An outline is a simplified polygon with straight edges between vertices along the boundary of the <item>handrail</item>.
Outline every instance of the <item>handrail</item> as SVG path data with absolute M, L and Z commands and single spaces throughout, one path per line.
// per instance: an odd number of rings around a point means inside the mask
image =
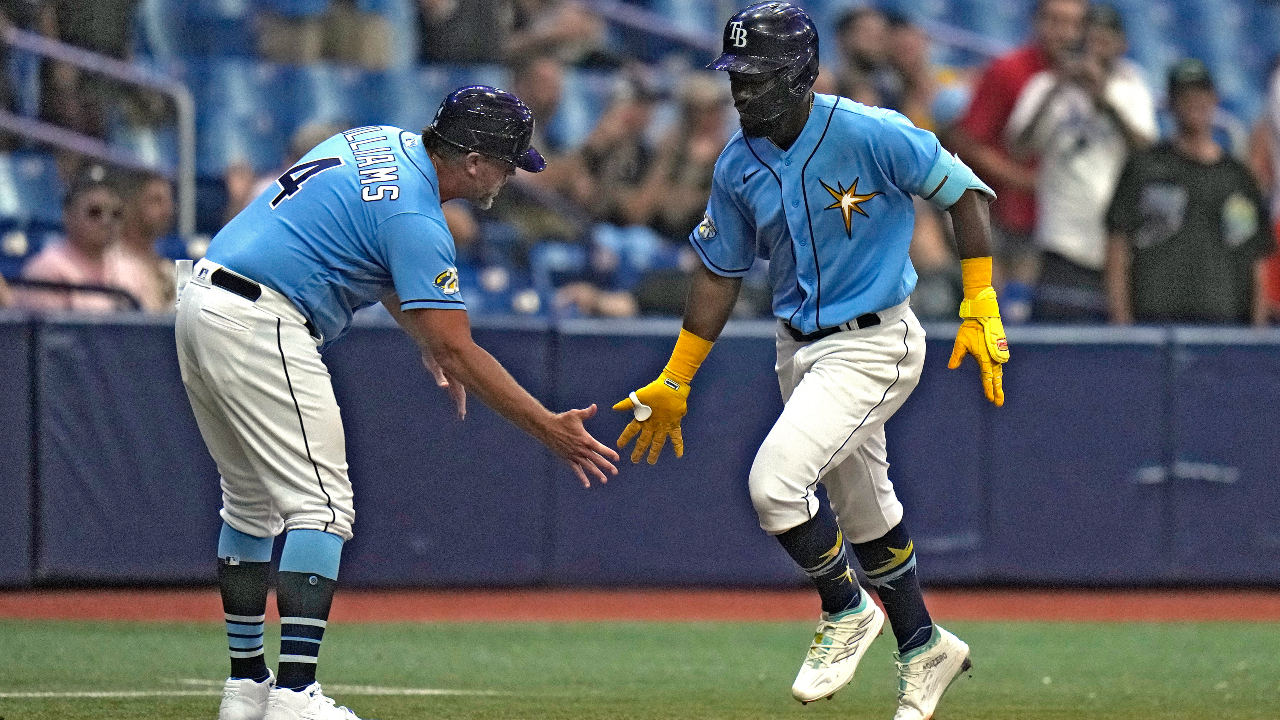
M 12 47 L 169 95 L 174 100 L 178 127 L 178 161 L 176 171 L 150 163 L 130 153 L 110 148 L 99 139 L 32 119 L 0 111 L 0 127 L 25 136 L 114 164 L 159 172 L 168 177 L 177 176 L 178 230 L 183 237 L 189 237 L 195 233 L 195 104 L 192 94 L 184 83 L 152 70 L 79 48 L 9 26 L 0 35 L 0 40 Z
M 592 0 L 589 5 L 605 19 L 621 26 L 638 30 L 700 50 L 715 54 L 719 54 L 721 40 L 718 33 L 690 31 L 675 27 L 669 19 L 659 13 L 614 0 Z M 990 58 L 1000 56 L 1013 48 L 1005 42 L 946 23 L 922 19 L 914 21 L 936 42 Z
M 56 291 L 69 293 L 84 292 L 103 294 L 125 303 L 129 310 L 136 311 L 141 310 L 141 304 L 133 295 L 122 289 L 108 286 L 87 284 L 77 284 L 22 278 L 9 278 L 6 283 L 13 288 L 26 288 L 38 290 Z

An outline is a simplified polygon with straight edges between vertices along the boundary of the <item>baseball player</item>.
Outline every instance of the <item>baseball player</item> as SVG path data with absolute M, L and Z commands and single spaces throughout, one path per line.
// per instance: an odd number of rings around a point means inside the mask
M 709 67 L 727 71 L 742 126 L 718 158 L 706 214 L 689 239 L 705 265 L 693 278 L 681 332 L 668 365 L 657 379 L 614 406 L 635 416 L 619 438 L 619 448 L 639 436 L 630 459 L 656 462 L 669 436 L 678 458 L 684 451 L 680 427 L 693 377 L 724 326 L 754 257 L 768 258 L 777 326 L 777 373 L 786 407 L 757 452 L 749 477 L 750 494 L 761 524 L 816 583 L 823 610 L 816 634 L 791 690 L 802 703 L 830 696 L 846 684 L 888 615 L 897 643 L 900 697 L 895 720 L 928 719 L 951 681 L 970 666 L 968 645 L 930 621 L 916 575 L 916 558 L 888 472 L 884 425 L 917 385 L 924 359 L 925 336 L 907 301 L 917 278 L 907 255 L 914 221 L 912 194 L 949 211 L 954 222 L 964 278 L 963 319 L 949 366 L 955 369 L 967 353 L 977 359 L 987 399 L 1003 404 L 1002 371 L 1008 351 L 991 277 L 987 206 L 994 193 L 930 134 L 897 113 L 810 91 L 818 72 L 818 37 L 806 12 L 785 2 L 755 3 L 730 18 L 723 35 L 724 54 Z M 884 613 L 860 590 L 846 555 L 846 538 L 884 606 Z M 827 501 L 814 492 L 819 481 L 825 485 Z
M 359 720 L 324 695 L 314 676 L 337 578 L 343 543 L 352 537 L 353 509 L 340 413 L 320 350 L 344 336 L 355 310 L 381 301 L 422 350 L 424 362 L 464 416 L 467 389 L 568 462 L 585 487 L 615 471 L 616 452 L 597 442 L 582 426 L 596 406 L 553 415 L 514 381 L 496 360 L 472 341 L 454 260 L 455 250 L 440 203 L 462 197 L 486 208 L 517 168 L 538 173 L 546 163 L 530 142 L 534 119 L 516 96 L 487 86 L 470 86 L 451 93 L 421 136 L 390 126 L 359 127 L 336 135 L 317 146 L 218 233 L 180 295 L 176 334 L 181 373 L 199 428 L 221 475 L 223 525 L 218 545 L 219 577 L 230 646 L 231 674 L 225 685 L 219 720 Z M 263 658 L 263 629 L 273 537 L 287 532 L 276 585 L 281 634 L 278 676 L 268 671 Z

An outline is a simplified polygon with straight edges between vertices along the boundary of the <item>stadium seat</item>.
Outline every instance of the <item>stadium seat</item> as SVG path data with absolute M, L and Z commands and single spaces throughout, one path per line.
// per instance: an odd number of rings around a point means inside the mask
M 298 18 L 320 16 L 329 9 L 330 0 L 254 0 L 258 8 L 284 16 Z
M 196 97 L 197 109 L 197 165 L 199 174 L 209 177 L 220 177 L 230 163 L 239 160 L 247 162 L 259 173 L 278 167 L 284 154 L 290 129 L 280 122 L 278 104 L 282 71 L 279 66 L 240 58 L 192 60 L 188 65 L 188 80 Z

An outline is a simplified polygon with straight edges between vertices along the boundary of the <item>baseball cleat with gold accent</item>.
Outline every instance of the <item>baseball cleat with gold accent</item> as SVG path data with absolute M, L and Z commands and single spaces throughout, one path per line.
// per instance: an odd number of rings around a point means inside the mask
M 895 654 L 899 677 L 899 704 L 893 720 L 929 720 L 933 715 L 938 703 L 952 682 L 961 674 L 971 668 L 968 645 L 949 632 L 935 625 L 933 635 L 928 643 L 901 656 Z
M 793 696 L 803 704 L 833 695 L 851 680 L 859 662 L 872 642 L 881 632 L 886 616 L 864 591 L 861 602 L 857 607 L 835 614 L 824 613 L 806 658 L 792 686 Z

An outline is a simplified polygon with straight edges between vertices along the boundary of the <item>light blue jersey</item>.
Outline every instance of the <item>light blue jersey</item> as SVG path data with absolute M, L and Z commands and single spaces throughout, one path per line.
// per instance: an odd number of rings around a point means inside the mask
M 390 126 L 372 126 L 345 131 L 318 145 L 213 237 L 206 258 L 284 294 L 313 324 L 327 346 L 346 333 L 354 311 L 379 301 L 392 289 L 400 296 L 402 309 L 431 308 L 463 308 L 455 265 L 455 246 L 443 215 L 436 172 L 419 136 Z
M 689 238 L 709 270 L 723 276 L 742 276 L 757 257 L 769 260 L 774 315 L 806 334 L 902 303 L 913 291 L 917 277 L 908 255 L 914 224 L 913 195 L 919 195 L 944 208 L 952 205 L 969 186 L 993 195 L 959 160 L 943 149 L 933 133 L 917 128 L 897 112 L 863 105 L 844 98 L 817 93 L 805 128 L 786 152 L 765 138 L 746 138 L 740 131 L 731 139 L 717 161 L 706 216 Z

